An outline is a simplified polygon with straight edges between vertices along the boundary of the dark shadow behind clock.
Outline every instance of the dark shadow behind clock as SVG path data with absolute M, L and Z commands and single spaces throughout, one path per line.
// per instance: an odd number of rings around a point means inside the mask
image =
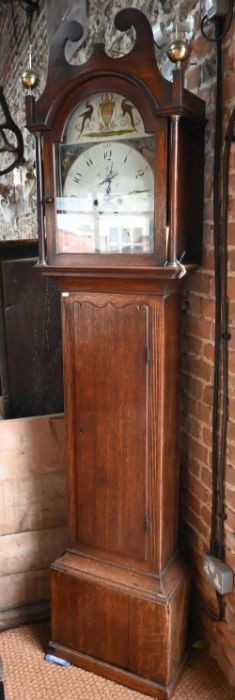
M 37 241 L 5 241 L 0 244 L 0 371 L 3 401 L 3 418 L 15 418 L 63 412 L 63 388 L 61 342 L 60 295 L 54 281 L 41 276 L 35 267 L 37 260 Z

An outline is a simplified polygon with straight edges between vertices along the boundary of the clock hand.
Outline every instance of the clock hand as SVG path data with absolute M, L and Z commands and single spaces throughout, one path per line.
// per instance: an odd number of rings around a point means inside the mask
M 150 190 L 148 189 L 139 190 L 135 189 L 137 190 L 133 190 L 129 192 L 128 191 L 128 195 L 132 194 L 136 194 L 150 192 Z
M 111 190 L 111 185 L 112 181 L 116 176 L 117 178 L 118 173 L 114 173 L 113 170 L 113 164 L 112 164 L 109 172 L 106 176 L 102 181 L 98 183 L 98 186 L 100 186 L 107 183 L 108 184 L 107 193 L 108 194 L 109 194 Z

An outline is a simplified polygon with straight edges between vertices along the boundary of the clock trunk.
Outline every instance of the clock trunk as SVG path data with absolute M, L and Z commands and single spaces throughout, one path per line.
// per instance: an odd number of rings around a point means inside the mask
M 178 370 L 179 296 L 177 292 L 165 294 L 166 280 L 158 282 L 158 294 L 135 292 L 127 292 L 77 291 L 62 292 L 62 313 L 64 349 L 65 402 L 68 440 L 68 497 L 70 524 L 70 543 L 67 553 L 52 565 L 52 651 L 86 668 L 94 670 L 151 695 L 164 698 L 170 695 L 180 671 L 185 648 L 186 628 L 186 614 L 190 576 L 189 568 L 176 553 L 178 513 L 178 411 Z M 66 610 L 66 615 L 61 616 L 60 610 Z

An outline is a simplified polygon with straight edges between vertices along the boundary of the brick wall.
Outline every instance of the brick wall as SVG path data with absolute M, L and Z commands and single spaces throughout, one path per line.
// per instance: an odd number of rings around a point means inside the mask
M 213 373 L 214 305 L 212 199 L 213 146 L 215 113 L 215 46 L 207 43 L 199 29 L 194 40 L 190 64 L 186 72 L 188 88 L 206 100 L 207 108 L 205 183 L 204 248 L 202 267 L 188 282 L 183 305 L 182 344 L 182 426 L 181 533 L 185 548 L 194 566 L 193 609 L 196 613 L 193 618 L 200 622 L 200 632 L 209 642 L 211 651 L 231 682 L 235 685 L 235 593 L 225 596 L 225 620 L 219 623 L 213 622 L 207 613 L 211 609 L 217 612 L 215 594 L 202 573 L 202 555 L 209 549 L 211 516 L 211 461 Z M 225 478 L 225 503 L 227 519 L 225 524 L 226 540 L 225 559 L 235 572 L 235 409 L 235 217 L 235 144 L 231 152 L 230 175 L 230 194 L 228 239 L 229 249 L 229 276 L 228 283 L 230 328 L 231 336 L 229 358 L 229 417 L 227 454 Z M 21 49 L 16 55 L 12 31 L 9 51 L 9 25 L 6 32 L 8 51 L 3 73 L 3 85 L 7 84 L 6 92 L 13 115 L 21 127 L 24 122 L 24 99 L 17 75 L 18 70 L 25 65 L 27 38 L 23 33 Z M 224 42 L 223 59 L 223 110 L 225 126 L 234 105 L 235 71 L 234 22 Z M 47 59 L 44 3 L 42 3 L 42 13 L 33 30 L 33 51 L 35 65 L 41 74 L 41 91 L 45 77 L 44 72 Z M 131 4 L 143 9 L 152 21 L 156 20 L 160 8 L 168 12 L 177 5 L 172 0 L 147 3 L 142 0 L 134 0 Z M 101 5 L 95 0 L 90 0 L 90 31 L 87 42 L 90 48 L 97 26 L 97 17 Z M 188 10 L 193 11 L 199 23 L 199 2 L 192 1 L 187 3 Z M 114 3 L 104 2 L 106 22 L 114 13 Z M 32 155 L 32 142 L 29 134 L 24 131 L 27 154 Z M 35 221 L 28 218 L 28 235 L 35 235 Z M 120 0 L 116 1 L 117 9 L 124 5 Z M 0 239 L 4 235 L 0 219 Z M 5 236 L 9 237 L 13 234 L 9 230 Z M 108 39 L 112 42 L 109 26 Z M 23 229 L 17 228 L 20 236 Z
M 235 685 L 235 593 L 224 596 L 225 614 L 224 622 L 215 623 L 209 613 L 218 614 L 216 595 L 202 572 L 202 555 L 210 550 L 212 478 L 211 468 L 212 456 L 212 419 L 215 289 L 214 280 L 213 222 L 212 215 L 213 159 L 215 116 L 215 47 L 207 42 L 199 32 L 193 43 L 191 62 L 197 64 L 188 68 L 187 81 L 189 88 L 206 100 L 207 112 L 205 177 L 204 244 L 202 267 L 188 283 L 184 300 L 182 338 L 182 427 L 181 526 L 185 547 L 194 567 L 193 604 L 194 616 L 199 632 L 209 641 L 210 649 L 232 684 Z M 229 345 L 229 412 L 228 435 L 225 478 L 225 560 L 235 572 L 235 411 L 234 405 L 235 385 L 235 304 L 235 152 L 234 144 L 231 149 L 230 170 L 228 244 L 228 275 L 229 319 L 231 338 Z M 223 111 L 224 131 L 234 106 L 235 80 L 235 40 L 233 23 L 223 45 Z

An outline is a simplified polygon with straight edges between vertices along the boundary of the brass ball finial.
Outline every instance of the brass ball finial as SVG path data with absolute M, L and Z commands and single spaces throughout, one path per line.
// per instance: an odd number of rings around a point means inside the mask
M 31 68 L 28 68 L 21 73 L 20 79 L 22 86 L 27 90 L 31 90 L 38 84 L 39 80 L 39 76 L 37 72 Z
M 167 50 L 167 54 L 170 61 L 176 64 L 180 64 L 188 58 L 189 54 L 189 47 L 187 42 L 183 40 L 179 39 L 174 39 L 170 44 Z
M 38 84 L 39 80 L 39 75 L 36 70 L 32 67 L 32 45 L 30 40 L 29 46 L 28 57 L 29 57 L 28 64 L 28 68 L 23 71 L 20 77 L 21 83 L 23 87 L 27 90 L 32 90 Z
M 187 59 L 189 55 L 190 51 L 188 43 L 184 35 L 183 39 L 180 31 L 180 21 L 177 15 L 175 25 L 175 35 L 168 47 L 167 51 L 167 55 L 170 61 L 176 64 L 177 68 L 181 68 L 181 63 Z

